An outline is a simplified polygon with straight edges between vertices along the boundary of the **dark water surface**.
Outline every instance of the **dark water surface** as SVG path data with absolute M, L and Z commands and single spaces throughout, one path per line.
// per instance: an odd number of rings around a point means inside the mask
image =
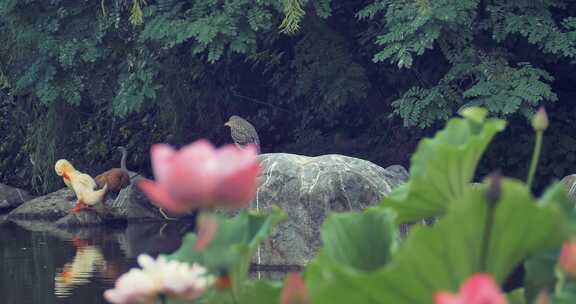
M 108 228 L 82 228 L 65 230 L 51 227 L 49 223 L 0 223 L 0 304 L 73 303 L 107 303 L 102 296 L 105 290 L 112 287 L 119 276 L 133 267 L 137 267 L 136 258 L 140 253 L 147 253 L 155 256 L 161 253 L 169 253 L 179 248 L 183 234 L 193 230 L 191 223 L 167 223 L 157 222 L 151 223 L 131 224 L 126 227 Z

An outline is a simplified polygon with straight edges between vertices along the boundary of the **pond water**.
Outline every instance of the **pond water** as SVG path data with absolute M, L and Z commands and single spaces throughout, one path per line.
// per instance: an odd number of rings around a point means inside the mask
M 95 303 L 107 303 L 102 296 L 103 292 L 114 285 L 114 281 L 122 274 L 136 265 L 136 257 L 141 253 L 147 253 L 155 256 L 161 253 L 170 253 L 180 246 L 182 236 L 193 229 L 191 223 L 163 223 L 159 222 L 136 224 L 131 224 L 126 227 L 65 230 L 47 226 L 41 223 L 8 223 L 0 224 L 0 303 L 8 304 Z
M 155 256 L 162 253 L 171 253 L 180 247 L 182 238 L 187 232 L 193 232 L 193 222 L 153 222 L 130 224 L 126 226 L 64 229 L 45 222 L 3 222 L 0 215 L 0 304 L 32 304 L 77 303 L 87 304 L 106 303 L 102 293 L 113 286 L 116 279 L 131 268 L 137 266 L 136 257 L 143 252 Z M 283 279 L 287 271 L 301 270 L 298 266 L 280 266 L 252 265 L 251 278 Z

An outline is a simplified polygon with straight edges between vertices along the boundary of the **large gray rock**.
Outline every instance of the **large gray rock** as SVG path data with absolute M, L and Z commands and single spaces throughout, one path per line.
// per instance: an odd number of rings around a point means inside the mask
M 258 251 L 253 261 L 257 264 L 278 265 L 304 265 L 314 257 L 321 245 L 320 234 L 320 226 L 330 213 L 360 210 L 377 203 L 399 185 L 407 180 L 408 175 L 405 169 L 400 166 L 393 166 L 391 170 L 385 169 L 365 160 L 339 155 L 328 155 L 311 157 L 280 153 L 264 154 L 258 156 L 262 166 L 262 173 L 259 177 L 259 188 L 251 207 L 258 209 L 266 209 L 276 204 L 288 214 L 289 220 L 278 227 L 271 239 L 265 242 Z
M 576 174 L 572 174 L 564 177 L 560 182 L 566 189 L 568 191 L 568 195 L 571 200 L 576 203 Z
M 33 198 L 29 193 L 24 190 L 5 185 L 0 183 L 0 212 L 7 211 L 13 209 L 17 207 L 23 203 Z
M 109 194 L 105 202 L 84 210 L 78 213 L 72 213 L 71 209 L 75 206 L 76 198 L 72 190 L 65 188 L 44 196 L 38 197 L 23 204 L 9 213 L 8 220 L 38 220 L 51 221 L 57 226 L 62 227 L 95 225 L 104 223 L 144 221 L 151 220 L 159 220 L 164 219 L 158 208 L 151 204 L 147 198 L 134 183 L 143 177 L 131 172 L 131 184 L 117 195 Z

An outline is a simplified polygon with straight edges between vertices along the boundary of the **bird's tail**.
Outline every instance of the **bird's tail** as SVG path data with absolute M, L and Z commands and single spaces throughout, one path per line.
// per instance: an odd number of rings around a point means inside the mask
M 108 185 L 104 184 L 103 188 L 100 189 L 95 191 L 90 191 L 84 195 L 84 202 L 87 204 L 92 205 L 103 201 L 104 198 L 107 193 L 108 189 Z

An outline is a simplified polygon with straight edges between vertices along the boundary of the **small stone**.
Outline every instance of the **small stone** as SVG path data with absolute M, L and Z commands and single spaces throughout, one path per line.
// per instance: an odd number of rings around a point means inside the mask
M 2 184 L 0 184 L 0 213 L 4 211 L 5 212 L 15 208 L 19 206 L 25 202 L 33 198 L 27 191 L 13 187 Z

